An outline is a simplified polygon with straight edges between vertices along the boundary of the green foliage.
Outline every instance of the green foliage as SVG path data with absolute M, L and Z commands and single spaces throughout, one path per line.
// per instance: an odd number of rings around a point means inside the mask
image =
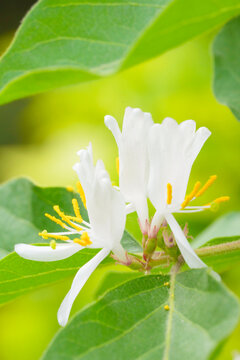
M 240 60 L 239 62 L 240 44 L 239 36 L 240 30 L 240 16 L 226 24 L 215 39 L 213 48 L 215 68 L 214 85 L 214 89 L 217 99 L 222 103 L 228 106 L 236 117 L 240 120 L 240 105 L 239 101 L 240 97 Z
M 188 40 L 221 24 L 240 12 L 239 0 L 219 0 L 216 4 L 214 0 L 204 0 L 200 2 L 196 0 L 137 0 L 133 2 L 127 0 L 121 1 L 113 0 L 106 2 L 102 0 L 85 2 L 80 0 L 74 0 L 70 3 L 66 0 L 41 0 L 32 9 L 22 23 L 13 43 L 0 61 L 0 100 L 1 104 L 23 97 L 55 88 L 60 86 L 93 80 L 139 63 L 158 55 Z
M 186 359 L 205 360 L 222 340 L 233 330 L 238 321 L 239 309 L 238 301 L 227 290 L 223 285 L 212 278 L 206 270 L 191 270 L 172 277 L 166 276 L 146 276 L 129 281 L 109 292 L 98 301 L 86 309 L 78 313 L 66 327 L 58 333 L 43 357 L 44 360 L 60 359 L 64 360 L 79 359 L 115 359 L 120 360 L 125 359 L 132 360 L 136 359 L 153 360 L 157 359 L 170 360 Z M 164 305 L 169 305 L 169 311 L 164 309 Z M 170 282 L 170 286 L 163 286 L 165 282 Z
M 8 302 L 19 296 L 40 286 L 47 285 L 66 278 L 71 275 L 75 275 L 78 269 L 92 258 L 97 252 L 95 249 L 83 249 L 74 255 L 64 260 L 53 262 L 42 262 L 26 260 L 20 257 L 15 253 L 11 253 L 0 261 L 0 304 Z M 112 264 L 113 260 L 109 256 L 100 265 L 108 264 Z
M 226 238 L 230 238 L 235 236 L 240 238 L 240 212 L 231 212 L 229 213 L 224 215 L 219 218 L 210 225 L 199 234 L 194 240 L 192 244 L 193 248 L 197 248 L 209 242 L 211 239 L 216 238 L 220 238 L 224 237 Z

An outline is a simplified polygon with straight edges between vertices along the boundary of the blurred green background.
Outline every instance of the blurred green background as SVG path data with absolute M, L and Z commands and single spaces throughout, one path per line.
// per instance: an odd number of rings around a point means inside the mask
M 240 186 L 239 188 L 240 170 L 239 162 L 240 154 L 240 126 L 227 107 L 221 105 L 215 100 L 211 86 L 213 74 L 211 44 L 215 33 L 211 33 L 192 41 L 154 60 L 115 76 L 76 87 L 63 89 L 19 101 L 0 107 L 0 182 L 19 176 L 27 176 L 41 186 L 74 185 L 77 179 L 71 167 L 77 160 L 76 151 L 92 142 L 95 159 L 102 158 L 111 174 L 113 181 L 117 182 L 115 163 L 117 149 L 111 134 L 105 127 L 103 121 L 104 115 L 111 114 L 121 122 L 126 106 L 139 107 L 145 111 L 151 112 L 155 121 L 160 123 L 166 115 L 175 118 L 178 122 L 188 119 L 195 119 L 198 127 L 206 126 L 212 131 L 212 135 L 205 145 L 193 168 L 189 188 L 198 180 L 205 181 L 212 174 L 218 174 L 217 182 L 202 199 L 203 203 L 222 195 L 230 195 L 232 201 L 223 205 L 218 213 L 193 214 L 187 218 L 191 234 L 196 235 L 217 217 L 232 210 L 239 210 Z M 27 360 L 39 359 L 46 346 L 59 328 L 56 317 L 57 310 L 71 283 L 71 279 L 53 286 L 35 291 L 8 304 L 0 309 L 0 360 L 22 359 Z M 12 1 L 0 6 L 2 19 L 0 30 L 0 51 L 2 52 L 10 41 L 21 17 L 30 5 L 32 1 Z M 104 268 L 94 273 L 74 305 L 72 314 L 93 300 L 106 273 Z M 218 359 L 232 359 L 233 351 L 240 351 L 240 328 L 238 328 L 226 343 Z M 236 295 L 240 296 L 240 266 L 223 273 L 223 279 Z M 128 229 L 137 236 L 136 218 L 132 215 L 128 221 Z M 117 267 L 111 269 L 117 271 Z

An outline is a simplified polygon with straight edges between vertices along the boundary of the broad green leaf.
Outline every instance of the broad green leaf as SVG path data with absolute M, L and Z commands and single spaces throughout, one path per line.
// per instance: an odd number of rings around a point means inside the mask
M 236 117 L 240 120 L 240 67 L 239 55 L 240 53 L 240 40 L 239 36 L 240 30 L 240 16 L 226 24 L 217 36 L 214 42 L 213 50 L 214 56 L 214 65 L 215 69 L 214 84 L 214 91 L 219 102 L 228 106 Z
M 71 215 L 74 215 L 72 207 L 72 198 L 77 198 L 80 206 L 80 211 L 84 219 L 88 220 L 87 213 L 78 194 L 68 191 L 64 188 L 42 188 L 35 185 L 30 181 L 24 178 L 20 178 L 11 181 L 0 186 L 0 225 L 1 229 L 0 240 L 0 248 L 7 251 L 13 251 L 15 243 L 33 243 L 46 242 L 37 234 L 46 228 L 49 232 L 60 231 L 59 226 L 44 216 L 46 212 L 54 215 L 53 206 L 58 204 L 62 210 Z M 122 241 L 124 248 L 131 252 L 141 252 L 141 246 L 130 234 L 125 231 Z
M 122 272 L 110 271 L 111 272 L 107 272 L 96 292 L 95 295 L 96 298 L 102 295 L 107 291 L 118 286 L 123 283 L 130 280 L 131 279 L 142 276 L 142 273 L 134 271 L 126 271 Z
M 198 235 L 192 243 L 193 248 L 197 248 L 203 245 L 209 241 L 214 238 L 239 236 L 240 239 L 240 212 L 231 212 L 222 216 L 211 224 Z
M 233 330 L 237 323 L 239 314 L 239 307 L 238 302 L 222 283 L 216 282 L 206 270 L 192 270 L 172 277 L 166 276 L 146 276 L 132 280 L 110 291 L 98 301 L 86 309 L 80 312 L 70 321 L 68 325 L 59 332 L 43 356 L 43 360 L 53 360 L 57 359 L 66 360 L 88 359 L 95 360 L 103 359 L 130 360 L 140 359 L 149 360 L 180 360 L 185 359 L 206 360 L 219 343 Z M 164 309 L 164 305 L 169 305 L 169 311 Z M 163 285 L 170 281 L 170 287 Z
M 240 5 L 239 0 L 201 0 L 137 0 L 133 1 L 127 0 L 91 1 L 75 0 L 40 0 L 32 9 L 22 23 L 12 44 L 0 62 L 0 104 L 4 103 L 61 86 L 93 80 L 119 71 L 152 58 L 184 42 L 225 22 L 232 17 L 240 13 Z
M 92 258 L 98 251 L 94 249 L 83 249 L 74 255 L 64 260 L 52 262 L 42 262 L 26 260 L 20 257 L 16 253 L 12 253 L 0 260 L 0 304 L 3 304 L 12 300 L 21 295 L 38 287 L 56 282 L 68 277 L 69 276 L 74 276 L 79 268 Z M 108 256 L 100 265 L 109 264 L 113 264 L 113 260 Z

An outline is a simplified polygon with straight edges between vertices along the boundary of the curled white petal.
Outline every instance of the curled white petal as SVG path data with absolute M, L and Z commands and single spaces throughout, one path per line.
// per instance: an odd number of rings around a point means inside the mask
M 106 126 L 112 133 L 118 146 L 119 146 L 120 142 L 121 134 L 121 130 L 120 132 L 119 126 L 115 118 L 109 115 L 107 115 L 104 117 L 104 121 Z
M 165 217 L 173 233 L 179 249 L 185 261 L 190 268 L 203 268 L 208 266 L 200 259 L 192 248 L 184 234 L 180 226 L 172 214 L 166 214 Z
M 83 247 L 78 244 L 72 243 L 74 244 L 58 244 L 56 245 L 56 249 L 53 249 L 49 246 L 37 246 L 25 244 L 19 244 L 15 245 L 15 252 L 20 256 L 25 259 L 37 261 L 47 262 L 50 261 L 56 261 L 68 258 L 83 248 Z
M 92 273 L 96 268 L 111 251 L 105 248 L 104 248 L 93 258 L 83 266 L 79 269 L 74 279 L 71 287 L 69 291 L 65 297 L 58 311 L 58 321 L 61 326 L 65 326 L 68 320 L 73 303 L 75 299 L 86 282 Z

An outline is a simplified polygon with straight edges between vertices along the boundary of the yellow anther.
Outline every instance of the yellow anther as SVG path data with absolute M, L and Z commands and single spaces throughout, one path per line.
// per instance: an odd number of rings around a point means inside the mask
M 67 191 L 72 192 L 74 191 L 74 188 L 71 186 L 67 186 L 66 189 Z
M 119 157 L 117 157 L 116 160 L 116 169 L 119 176 Z
M 181 205 L 181 208 L 184 209 L 194 197 L 195 197 L 199 190 L 201 186 L 201 183 L 198 181 L 197 181 L 194 186 L 193 189 L 189 195 L 186 195 L 185 199 Z
M 65 215 L 64 212 L 61 211 L 58 205 L 54 205 L 53 208 L 62 219 L 64 221 L 70 225 L 70 226 L 78 231 L 82 230 L 81 229 L 81 228 L 73 223 L 69 220 L 68 216 Z
M 82 221 L 82 218 L 78 218 L 74 216 L 72 216 L 66 215 L 66 218 L 72 221 L 79 222 L 77 223 L 82 223 L 83 219 Z
M 83 232 L 81 236 L 81 238 L 75 238 L 73 241 L 76 243 L 80 244 L 82 246 L 86 246 L 91 244 L 92 243 L 87 232 Z
M 228 196 L 224 196 L 220 197 L 216 199 L 212 202 L 217 203 L 219 203 L 217 204 L 224 202 L 231 200 L 230 199 L 230 197 Z
M 51 240 L 50 242 L 50 246 L 54 251 L 56 248 L 56 241 L 55 240 Z
M 63 227 L 65 230 L 66 226 L 61 220 L 56 218 L 56 217 L 51 215 L 47 213 L 45 213 L 45 216 L 62 227 Z
M 164 282 L 164 286 L 169 286 L 171 284 L 168 282 Z
M 41 233 L 39 233 L 39 236 L 41 236 L 45 239 L 52 238 L 58 240 L 62 240 L 64 241 L 69 240 L 69 237 L 68 237 L 64 235 L 57 235 L 45 232 L 47 231 L 45 230 Z
M 181 205 L 181 209 L 183 209 L 188 205 L 191 200 L 190 196 L 188 194 L 185 198 L 185 199 Z
M 85 232 L 87 231 L 83 232 L 81 236 L 81 240 L 85 241 L 89 245 L 92 243 L 89 236 L 87 232 Z
M 172 186 L 169 182 L 167 185 L 167 204 L 170 205 L 172 201 Z
M 203 186 L 197 193 L 195 196 L 196 197 L 198 197 L 202 195 L 213 183 L 216 179 L 217 177 L 216 175 L 212 175 Z
M 48 238 L 47 234 L 47 230 L 44 230 L 37 235 L 41 236 L 43 239 L 47 240 Z
M 164 308 L 165 310 L 169 311 L 170 309 L 169 305 L 165 305 Z
M 82 222 L 83 220 L 80 213 L 79 205 L 77 199 L 73 198 L 75 199 L 72 199 L 72 203 L 75 215 L 79 222 Z
M 78 180 L 77 185 L 77 189 L 80 195 L 80 197 L 82 201 L 85 208 L 86 208 L 86 199 L 83 188 L 80 182 Z
M 199 190 L 201 186 L 201 185 L 200 181 L 197 181 L 194 186 L 192 191 L 189 195 L 190 198 L 193 199 L 195 197 Z

